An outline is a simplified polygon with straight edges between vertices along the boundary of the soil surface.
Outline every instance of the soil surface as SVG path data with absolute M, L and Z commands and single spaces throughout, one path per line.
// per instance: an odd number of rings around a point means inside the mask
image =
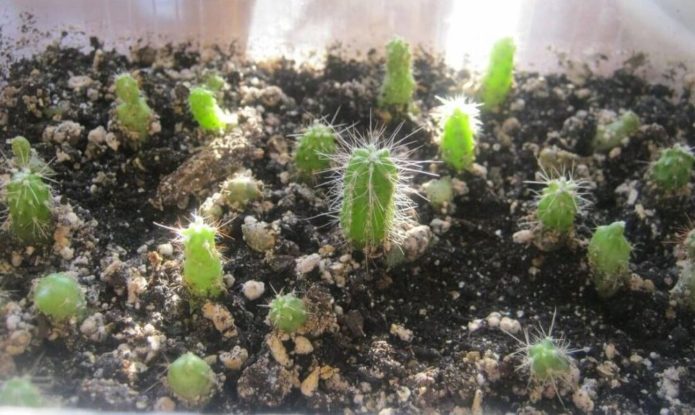
M 467 71 L 456 72 L 420 49 L 414 53 L 415 109 L 405 117 L 392 117 L 375 109 L 384 62 L 374 50 L 359 58 L 345 58 L 340 50 L 328 50 L 323 68 L 301 66 L 292 61 L 250 62 L 230 48 L 198 51 L 186 45 L 136 49 L 127 57 L 103 49 L 96 39 L 90 52 L 54 46 L 33 58 L 13 64 L 0 88 L 0 136 L 26 136 L 43 159 L 52 161 L 56 227 L 51 243 L 27 248 L 13 239 L 6 224 L 0 231 L 0 270 L 3 291 L 0 378 L 29 374 L 54 405 L 109 410 L 199 409 L 208 412 L 253 412 L 265 410 L 360 413 L 691 413 L 695 410 L 694 315 L 671 300 L 669 292 L 679 277 L 677 242 L 695 214 L 691 190 L 669 198 L 652 191 L 644 175 L 661 148 L 678 142 L 695 145 L 695 110 L 688 94 L 643 81 L 628 67 L 606 78 L 587 73 L 543 76 L 516 72 L 514 89 L 499 112 L 483 112 L 476 171 L 457 174 L 438 162 L 437 127 L 430 111 L 439 104 L 435 97 L 471 92 L 477 80 Z M 380 252 L 367 256 L 345 244 L 339 227 L 328 217 L 328 173 L 302 180 L 291 162 L 296 134 L 320 116 L 363 132 L 383 124 L 388 135 L 397 130 L 427 171 L 454 178 L 454 203 L 440 210 L 414 195 L 420 229 L 411 261 L 388 269 Z M 194 211 L 217 192 L 225 178 L 246 168 L 263 184 L 263 198 L 242 208 L 221 207 L 219 246 L 224 256 L 226 294 L 205 305 L 191 300 L 181 282 L 182 251 L 169 227 L 185 226 Z M 589 183 L 591 205 L 577 218 L 572 242 L 548 253 L 512 237 L 526 228 L 533 211 L 539 161 L 570 170 Z M 630 284 L 608 300 L 600 299 L 590 282 L 585 246 L 595 226 L 617 220 L 626 221 L 626 235 L 633 245 Z M 519 350 L 524 330 L 549 327 L 555 314 L 553 335 L 564 337 L 574 351 L 573 380 L 556 388 L 531 382 Z M 135 150 L 112 120 L 115 103 L 113 77 L 127 70 L 137 78 L 151 108 L 158 114 L 161 129 Z M 56 326 L 35 310 L 30 294 L 36 278 L 61 270 L 77 278 L 86 291 L 89 310 L 82 319 Z M 165 382 L 167 364 L 189 350 L 206 359 L 217 375 L 218 389 L 206 404 L 192 408 L 172 395 Z M 229 85 L 221 93 L 221 105 L 238 116 L 238 124 L 219 134 L 201 133 L 186 107 L 188 88 L 200 84 L 210 70 L 219 73 Z M 641 130 L 607 154 L 591 154 L 590 145 L 598 122 L 629 108 L 643 120 Z M 275 332 L 266 319 L 274 291 L 296 292 L 311 311 L 308 324 L 297 334 Z M 266 253 L 250 249 L 241 230 L 248 216 L 255 218 L 274 243 Z M 259 299 L 250 294 L 249 280 L 264 283 Z M 411 184 L 416 190 L 432 176 L 415 173 Z M 9 180 L 12 164 L 5 160 L 0 171 L 3 182 Z M 3 139 L 0 149 L 9 156 L 9 146 Z

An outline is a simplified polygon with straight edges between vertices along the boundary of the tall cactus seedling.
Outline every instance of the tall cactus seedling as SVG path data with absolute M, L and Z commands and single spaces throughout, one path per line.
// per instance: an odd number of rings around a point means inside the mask
M 116 109 L 116 115 L 120 123 L 130 132 L 131 144 L 136 147 L 148 137 L 151 121 L 153 120 L 154 114 L 148 105 L 139 88 L 137 82 L 131 75 L 126 73 L 118 76 L 115 81 L 115 89 L 116 95 L 120 103 Z
M 513 83 L 514 56 L 516 49 L 515 43 L 512 38 L 503 38 L 494 44 L 491 52 L 489 65 L 482 81 L 481 90 L 481 98 L 486 110 L 492 110 L 497 108 L 505 101 Z
M 7 185 L 7 201 L 9 208 L 10 231 L 23 243 L 31 243 L 45 241 L 51 233 L 52 219 L 52 198 L 50 186 L 45 183 L 43 171 L 38 171 L 34 168 L 37 164 L 32 162 L 33 158 L 30 144 L 25 137 L 15 137 L 11 143 L 14 164 L 18 168 Z M 46 170 L 45 164 L 41 170 Z
M 334 193 L 335 197 L 333 206 L 345 238 L 356 247 L 369 249 L 377 247 L 388 241 L 394 242 L 398 240 L 400 225 L 411 220 L 406 213 L 412 206 L 412 200 L 408 197 L 407 172 L 417 170 L 419 164 L 396 155 L 397 149 L 394 143 L 396 132 L 388 139 L 382 137 L 383 131 L 372 131 L 365 137 L 351 132 L 351 142 L 343 142 L 343 147 L 334 157 L 337 166 Z
M 402 111 L 406 111 L 409 107 L 416 84 L 412 72 L 411 52 L 408 43 L 399 38 L 395 38 L 386 45 L 387 52 L 385 74 L 378 101 L 379 107 L 385 108 L 394 107 Z
M 223 282 L 223 267 L 220 255 L 216 247 L 217 229 L 204 221 L 202 217 L 194 215 L 194 220 L 185 229 L 174 229 L 183 245 L 184 253 L 183 280 L 187 289 L 194 297 L 199 298 L 215 297 L 222 293 L 224 287 Z
M 476 142 L 475 137 L 480 126 L 478 105 L 469 101 L 464 97 L 457 97 L 450 99 L 437 98 L 442 104 L 433 111 L 442 129 L 439 144 L 443 161 L 458 172 L 470 169 L 475 161 L 476 153 Z

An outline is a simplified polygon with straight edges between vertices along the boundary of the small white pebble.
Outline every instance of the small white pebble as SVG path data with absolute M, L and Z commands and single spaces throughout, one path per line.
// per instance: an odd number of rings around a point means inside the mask
M 162 256 L 170 257 L 173 256 L 174 251 L 173 247 L 171 243 L 166 243 L 158 245 L 157 250 Z
M 302 336 L 297 336 L 294 340 L 295 346 L 294 351 L 298 354 L 302 354 L 302 355 L 311 353 L 314 349 L 311 343 L 306 337 Z
M 249 280 L 242 285 L 242 291 L 246 298 L 252 301 L 256 300 L 262 296 L 265 290 L 265 284 L 262 282 L 254 280 Z
M 500 321 L 500 330 L 513 334 L 515 334 L 521 331 L 521 326 L 518 320 L 512 319 L 508 317 L 503 317 Z
M 296 272 L 300 274 L 305 274 L 311 272 L 320 262 L 321 256 L 315 253 L 310 255 L 304 256 L 296 260 Z
M 407 342 L 411 342 L 413 338 L 413 334 L 412 330 L 410 330 L 401 325 L 397 324 L 392 324 L 390 328 L 390 333 L 399 337 L 403 341 Z

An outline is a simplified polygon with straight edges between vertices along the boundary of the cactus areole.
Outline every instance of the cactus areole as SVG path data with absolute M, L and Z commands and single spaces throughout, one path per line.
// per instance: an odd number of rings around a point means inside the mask
M 379 149 L 371 143 L 363 147 L 357 148 L 352 152 L 345 170 L 343 185 L 343 196 L 340 214 L 340 224 L 346 238 L 358 248 L 377 246 L 387 240 L 393 222 L 396 205 L 395 197 L 398 180 L 398 168 L 392 160 L 389 149 Z

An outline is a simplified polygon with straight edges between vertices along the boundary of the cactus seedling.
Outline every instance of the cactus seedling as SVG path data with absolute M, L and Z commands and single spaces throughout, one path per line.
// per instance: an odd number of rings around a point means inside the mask
M 280 294 L 276 296 L 276 298 L 271 301 L 270 306 L 269 318 L 273 326 L 288 333 L 294 332 L 302 326 L 307 321 L 307 314 L 303 300 L 296 297 L 292 292 L 284 295 Z
M 399 38 L 395 38 L 387 44 L 386 48 L 387 52 L 385 74 L 378 101 L 379 107 L 387 107 L 391 106 L 406 110 L 409 105 L 416 85 L 412 73 L 411 53 L 408 43 Z
M 316 172 L 327 169 L 330 165 L 330 155 L 334 154 L 337 148 L 336 139 L 336 131 L 331 127 L 319 121 L 318 121 L 306 129 L 299 139 L 294 157 L 295 164 L 300 172 L 304 174 L 310 175 Z
M 487 110 L 491 110 L 496 108 L 505 101 L 513 82 L 514 56 L 516 48 L 515 44 L 512 38 L 503 38 L 496 42 L 492 47 L 489 64 L 483 79 L 481 89 L 481 98 L 484 105 Z
M 640 119 L 633 111 L 626 111 L 615 121 L 606 125 L 598 125 L 593 142 L 593 147 L 595 151 L 604 152 L 609 150 L 619 145 L 623 139 L 635 133 L 640 128 Z
M 221 187 L 221 192 L 224 199 L 227 204 L 232 207 L 243 208 L 250 201 L 260 198 L 262 195 L 262 183 L 254 179 L 250 171 L 245 171 L 234 175 L 231 179 L 226 180 Z
M 536 214 L 539 221 L 543 228 L 549 230 L 562 234 L 567 234 L 572 229 L 574 222 L 576 216 L 588 202 L 585 198 L 583 192 L 585 183 L 581 180 L 575 180 L 570 177 L 561 176 L 557 178 L 551 179 L 543 172 L 543 181 L 539 182 L 531 182 L 545 184 L 545 187 L 539 195 L 537 199 L 537 209 Z
M 60 322 L 78 316 L 84 311 L 86 304 L 84 293 L 76 280 L 63 273 L 54 273 L 41 278 L 35 286 L 33 296 L 36 307 L 39 311 L 55 321 Z
M 7 202 L 9 207 L 10 225 L 12 233 L 22 242 L 29 243 L 40 241 L 47 238 L 52 220 L 51 208 L 52 204 L 51 189 L 44 181 L 44 177 L 41 172 L 34 171 L 34 167 L 39 167 L 32 154 L 29 142 L 23 137 L 16 137 L 11 143 L 15 164 L 19 169 L 12 177 L 7 186 Z M 45 164 L 40 168 L 45 169 Z
M 176 396 L 190 404 L 198 404 L 203 403 L 211 397 L 215 386 L 215 374 L 207 363 L 202 359 L 190 352 L 182 355 L 168 366 L 167 381 L 170 389 Z
M 120 103 L 116 109 L 116 115 L 120 123 L 129 131 L 135 134 L 136 140 L 144 140 L 148 135 L 151 121 L 153 117 L 153 113 L 142 94 L 135 79 L 129 73 L 118 75 L 115 81 L 115 89 L 116 95 Z
M 216 297 L 223 291 L 223 269 L 220 255 L 216 248 L 215 240 L 217 233 L 216 228 L 205 223 L 202 217 L 194 215 L 194 219 L 187 228 L 176 230 L 184 247 L 183 280 L 188 290 L 196 297 Z
M 632 248 L 624 235 L 625 222 L 620 221 L 607 225 L 598 227 L 594 233 L 588 247 L 588 253 L 589 263 L 592 269 L 593 275 L 593 282 L 600 296 L 604 297 L 609 297 L 613 295 L 625 281 L 628 276 L 629 268 L 629 259 Z
M 39 389 L 26 377 L 14 377 L 6 381 L 0 389 L 0 406 L 28 407 L 35 408 L 41 407 L 43 403 L 43 398 Z
M 660 189 L 666 192 L 675 192 L 685 187 L 689 182 L 695 161 L 695 157 L 690 149 L 684 146 L 678 144 L 670 148 L 662 150 L 661 154 L 659 159 L 652 163 L 650 167 L 649 176 L 650 180 Z
M 439 209 L 447 205 L 452 203 L 454 195 L 453 190 L 452 182 L 451 178 L 447 176 L 442 178 L 430 180 L 423 185 L 423 189 L 426 196 L 431 205 L 436 209 Z
M 681 271 L 677 282 L 671 291 L 671 294 L 677 302 L 688 307 L 692 310 L 695 310 L 695 228 L 687 233 L 682 243 L 682 249 L 687 256 L 681 265 Z
M 439 142 L 443 161 L 458 172 L 470 168 L 475 160 L 476 143 L 475 138 L 480 125 L 478 105 L 469 101 L 463 97 L 456 97 L 452 99 L 437 98 L 442 104 L 433 111 L 443 129 Z
M 226 125 L 233 122 L 233 117 L 219 106 L 214 92 L 204 87 L 195 87 L 190 90 L 188 98 L 188 102 L 190 110 L 194 118 L 203 130 L 212 131 L 218 131 L 224 129 Z

